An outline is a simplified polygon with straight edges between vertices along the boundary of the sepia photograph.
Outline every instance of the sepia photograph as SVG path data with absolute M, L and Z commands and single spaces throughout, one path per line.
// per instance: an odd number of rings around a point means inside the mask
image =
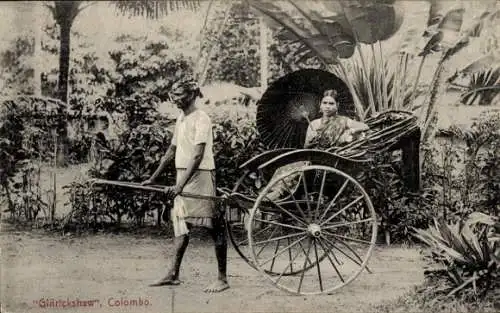
M 226 313 L 369 313 L 500 313 L 500 0 L 119 0 L 115 1 L 0 1 L 0 313 L 68 312 Z

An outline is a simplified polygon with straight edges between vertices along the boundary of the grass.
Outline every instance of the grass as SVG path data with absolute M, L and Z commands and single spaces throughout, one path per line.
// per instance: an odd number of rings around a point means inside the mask
M 418 286 L 403 296 L 393 301 L 389 301 L 377 306 L 373 307 L 372 312 L 377 313 L 414 313 L 418 312 L 427 313 L 492 313 L 500 311 L 500 290 L 496 290 L 487 296 L 485 299 L 470 303 L 466 302 L 462 299 L 456 298 L 450 298 L 437 301 L 425 295 L 422 290 L 426 286 Z

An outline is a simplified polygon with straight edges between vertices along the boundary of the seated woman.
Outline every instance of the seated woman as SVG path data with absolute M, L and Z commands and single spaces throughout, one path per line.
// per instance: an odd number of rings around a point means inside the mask
M 322 113 L 322 117 L 312 121 L 309 125 L 306 135 L 305 148 L 325 149 L 346 144 L 358 138 L 364 131 L 369 130 L 369 127 L 364 123 L 356 121 L 345 116 L 338 115 L 337 90 L 326 90 L 323 95 L 320 105 L 320 109 Z
M 341 146 L 359 138 L 369 128 L 366 124 L 356 121 L 345 116 L 338 115 L 337 90 L 326 90 L 323 94 L 320 104 L 320 109 L 322 113 L 322 117 L 312 121 L 309 125 L 306 135 L 305 148 L 324 150 L 336 146 Z M 288 176 L 284 179 L 278 182 L 272 187 L 267 195 L 267 199 L 273 201 L 278 201 L 286 199 L 299 183 L 302 175 L 296 174 Z M 311 164 L 307 161 L 299 161 L 282 166 L 275 171 L 271 180 L 292 169 Z M 247 231 L 250 222 L 247 216 L 243 216 L 244 222 Z
M 340 146 L 348 143 L 360 138 L 364 131 L 369 130 L 369 126 L 361 122 L 356 121 L 345 116 L 338 115 L 338 103 L 336 98 L 338 94 L 336 90 L 326 90 L 323 94 L 320 104 L 320 110 L 322 113 L 322 117 L 312 121 L 309 125 L 306 135 L 304 148 L 324 150 L 336 146 Z M 271 193 L 267 196 L 272 200 L 277 200 L 288 194 L 288 190 L 283 183 L 279 183 L 273 186 Z M 288 164 L 280 168 L 274 173 L 273 178 L 278 176 L 287 171 L 294 168 L 309 164 L 305 161 Z M 293 176 L 289 176 L 285 180 L 288 186 L 293 185 L 296 181 L 297 177 Z

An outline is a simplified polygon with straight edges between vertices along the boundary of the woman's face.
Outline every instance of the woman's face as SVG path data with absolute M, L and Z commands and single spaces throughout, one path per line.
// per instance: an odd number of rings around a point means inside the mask
M 330 116 L 334 116 L 337 112 L 338 107 L 337 106 L 337 102 L 334 98 L 330 96 L 326 96 L 321 100 L 320 109 L 322 111 L 323 115 L 328 117 Z

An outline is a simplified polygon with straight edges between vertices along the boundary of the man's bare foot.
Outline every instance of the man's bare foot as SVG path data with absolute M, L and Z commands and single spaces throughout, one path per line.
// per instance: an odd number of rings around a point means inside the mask
M 204 292 L 209 293 L 216 293 L 221 292 L 231 287 L 229 285 L 226 280 L 217 280 L 217 281 L 213 283 L 204 289 Z
M 149 285 L 150 287 L 154 287 L 170 285 L 178 285 L 181 283 L 179 279 L 170 274 L 167 275 L 167 276 L 156 282 Z

